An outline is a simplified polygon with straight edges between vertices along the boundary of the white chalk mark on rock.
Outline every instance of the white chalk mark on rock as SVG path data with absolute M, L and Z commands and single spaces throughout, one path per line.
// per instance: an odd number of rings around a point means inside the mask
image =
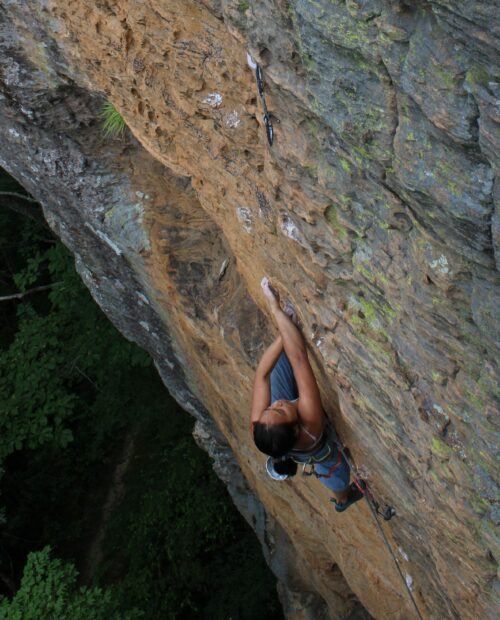
M 237 112 L 238 111 L 234 111 L 227 116 L 225 121 L 227 126 L 234 128 L 238 127 L 241 121 Z
M 222 103 L 222 97 L 219 93 L 215 92 L 216 93 L 210 93 L 202 102 L 206 104 L 213 108 L 219 108 Z
M 293 221 L 289 217 L 285 215 L 282 219 L 281 228 L 284 233 L 290 238 L 296 241 L 299 241 L 300 235 L 297 227 Z
M 136 293 L 140 300 L 145 304 L 149 305 L 149 301 L 145 295 L 142 292 L 136 291 Z
M 122 256 L 122 250 L 118 247 L 116 243 L 114 242 L 101 231 L 99 230 L 95 230 L 92 225 L 85 221 L 85 226 L 89 228 L 92 232 L 107 244 L 118 256 Z
M 229 263 L 229 259 L 227 257 L 223 262 L 219 271 L 219 273 L 217 279 L 219 281 L 223 278 L 225 274 Z
M 249 67 L 253 70 L 255 70 L 257 66 L 253 58 L 249 52 L 247 52 L 247 63 Z
M 246 232 L 250 233 L 252 230 L 252 213 L 250 209 L 246 207 L 242 207 L 238 206 L 236 210 L 237 216 L 239 220 L 243 223 L 243 227 Z
M 443 254 L 438 259 L 434 260 L 429 263 L 431 268 L 444 275 L 448 274 L 450 271 L 447 258 Z

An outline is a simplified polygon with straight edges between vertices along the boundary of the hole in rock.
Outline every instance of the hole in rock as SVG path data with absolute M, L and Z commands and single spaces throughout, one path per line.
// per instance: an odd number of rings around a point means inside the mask
M 419 407 L 418 410 L 419 416 L 425 423 L 429 423 L 429 416 L 427 412 L 423 407 Z
M 263 47 L 259 52 L 260 60 L 261 58 L 261 62 L 260 64 L 264 67 L 268 66 L 271 62 L 272 56 L 271 52 L 265 47 Z

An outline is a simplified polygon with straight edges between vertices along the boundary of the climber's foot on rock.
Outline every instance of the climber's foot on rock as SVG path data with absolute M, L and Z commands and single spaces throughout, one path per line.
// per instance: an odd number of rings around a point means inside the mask
M 362 499 L 364 495 L 356 485 L 355 483 L 351 483 L 349 489 L 349 493 L 347 499 L 343 502 L 339 502 L 333 498 L 331 500 L 335 505 L 335 510 L 338 512 L 343 512 L 353 504 L 358 501 Z
M 280 308 L 279 297 L 277 293 L 272 288 L 267 277 L 264 277 L 261 281 L 261 286 L 267 301 L 271 310 L 275 310 Z

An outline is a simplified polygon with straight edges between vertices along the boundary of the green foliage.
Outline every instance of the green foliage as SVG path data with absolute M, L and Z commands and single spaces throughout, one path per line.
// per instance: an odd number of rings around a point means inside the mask
M 29 257 L 24 268 L 13 277 L 19 291 L 25 291 L 30 287 L 51 280 L 56 283 L 42 305 L 37 308 L 30 302 L 19 304 L 17 313 L 18 327 L 15 337 L 8 348 L 0 353 L 0 460 L 24 446 L 34 448 L 48 442 L 64 447 L 72 440 L 72 433 L 68 426 L 78 402 L 85 402 L 85 384 L 98 385 L 101 391 L 110 383 L 107 366 L 99 364 L 104 357 L 118 369 L 130 366 L 144 366 L 150 363 L 147 357 L 130 344 L 117 341 L 116 334 L 84 288 L 72 265 L 71 257 L 62 244 L 55 244 Z M 116 384 L 122 370 L 118 371 L 112 380 Z
M 144 617 L 139 611 L 133 610 L 123 613 L 117 613 L 112 589 L 104 590 L 98 587 L 86 588 L 76 588 L 77 571 L 73 565 L 64 563 L 51 557 L 50 547 L 46 547 L 42 551 L 29 554 L 19 589 L 11 600 L 6 597 L 0 597 L 0 620 L 90 620 L 134 620 Z
M 240 2 L 237 7 L 238 11 L 242 13 L 246 12 L 250 6 L 248 1 L 244 0 Z
M 118 590 L 123 608 L 139 607 L 148 619 L 162 620 L 194 617 L 250 620 L 280 617 L 273 589 L 274 580 L 265 566 L 253 534 L 228 501 L 226 488 L 212 473 L 210 459 L 198 449 L 186 432 L 186 419 L 170 416 L 167 424 L 163 415 L 149 421 L 138 439 L 139 445 L 136 465 L 127 480 L 127 496 L 112 520 L 107 536 L 107 560 L 102 568 L 105 573 L 111 571 L 118 553 L 126 569 Z
M 122 137 L 125 131 L 126 124 L 120 113 L 110 102 L 106 102 L 102 108 L 101 116 L 103 119 L 103 124 L 102 126 L 105 137 Z
M 101 312 L 75 272 L 71 255 L 44 227 L 21 216 L 0 210 L 0 294 L 9 294 L 44 285 L 52 288 L 0 306 L 7 319 L 0 327 L 0 486 L 4 507 L 0 507 L 0 572 L 15 580 L 29 556 L 20 589 L 10 598 L 0 598 L 0 620 L 100 620 L 105 617 L 115 620 L 144 617 L 150 620 L 199 617 L 244 620 L 280 618 L 273 578 L 264 563 L 256 538 L 234 509 L 221 482 L 212 473 L 210 459 L 195 446 L 191 437 L 192 421 L 168 396 L 147 355 L 121 337 Z M 51 543 L 57 555 L 83 565 L 101 518 L 102 508 L 127 436 L 136 435 L 136 450 L 126 482 L 126 496 L 114 514 L 104 541 L 104 563 L 97 567 L 100 587 L 77 589 L 75 566 L 50 557 L 49 550 L 27 556 L 30 552 Z

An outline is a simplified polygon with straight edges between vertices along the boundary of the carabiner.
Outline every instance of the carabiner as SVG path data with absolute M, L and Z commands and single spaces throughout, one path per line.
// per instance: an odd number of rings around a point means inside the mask
M 265 124 L 266 129 L 266 133 L 269 145 L 272 146 L 273 143 L 274 133 L 273 127 L 270 119 L 268 114 L 267 113 L 263 115 L 263 119 Z
M 302 470 L 301 474 L 304 476 L 311 476 L 315 474 L 314 467 L 314 465 L 309 462 L 305 462 L 304 464 L 303 462 Z M 311 468 L 311 470 L 310 471 L 306 471 L 306 467 L 309 465 Z
M 258 88 L 259 94 L 262 98 L 264 95 L 264 83 L 262 70 L 260 65 L 258 64 L 257 63 L 256 70 L 256 77 Z
M 379 511 L 379 513 L 383 518 L 383 519 L 387 521 L 391 520 L 392 517 L 396 516 L 396 511 L 394 507 L 387 505 L 386 505 L 383 511 Z

